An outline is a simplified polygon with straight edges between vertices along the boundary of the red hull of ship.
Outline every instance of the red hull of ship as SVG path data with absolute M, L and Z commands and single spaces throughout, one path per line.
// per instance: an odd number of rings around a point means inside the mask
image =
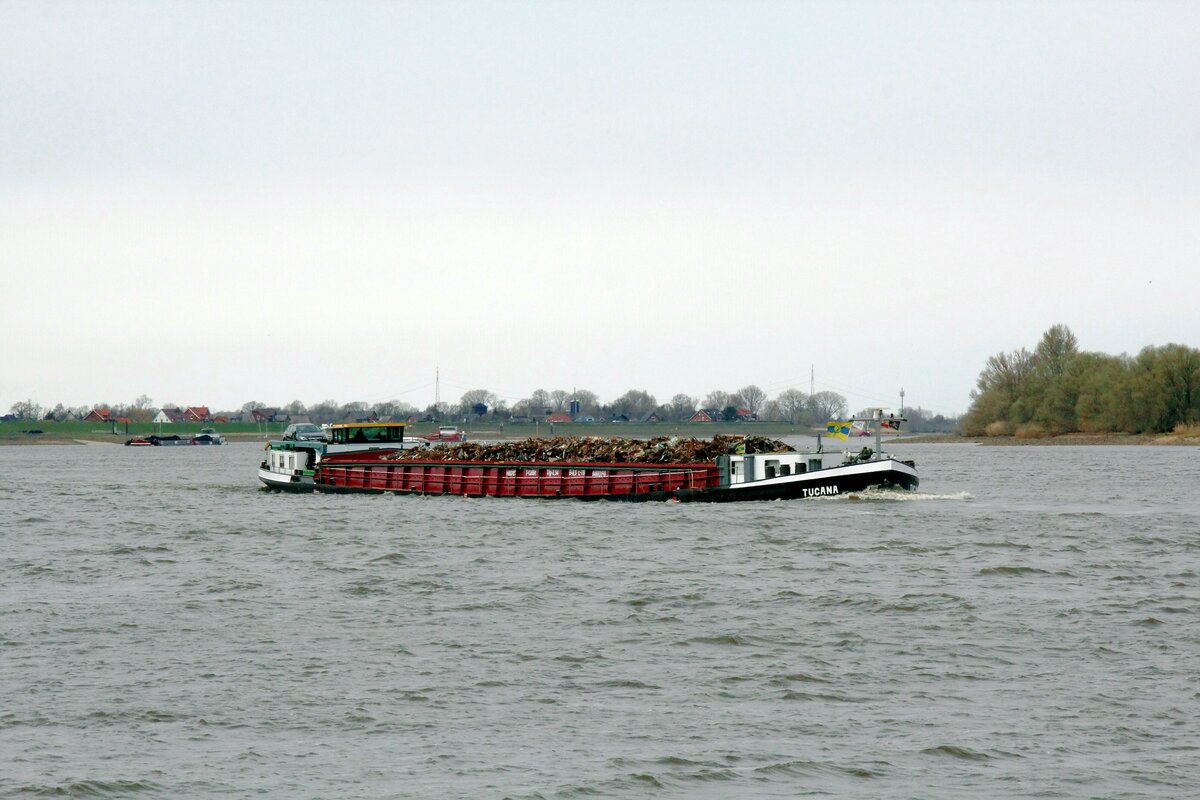
M 366 492 L 389 492 L 444 495 L 515 497 L 559 497 L 598 498 L 666 494 L 714 488 L 720 486 L 720 472 L 715 464 L 624 464 L 533 462 L 512 463 L 452 461 L 421 462 L 390 460 L 373 454 L 355 453 L 344 456 L 332 455 L 322 460 L 314 476 L 316 488 L 321 491 Z

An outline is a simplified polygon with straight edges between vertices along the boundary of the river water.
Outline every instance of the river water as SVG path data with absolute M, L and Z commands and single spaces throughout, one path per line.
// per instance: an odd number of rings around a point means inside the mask
M 811 795 L 865 798 L 1171 798 L 1200 796 L 1200 450 L 1188 447 L 1060 447 L 896 446 L 898 456 L 917 459 L 923 486 L 914 494 L 720 505 L 270 494 L 256 487 L 257 444 L 207 448 L 0 447 L 0 796 L 382 798 L 788 798 Z

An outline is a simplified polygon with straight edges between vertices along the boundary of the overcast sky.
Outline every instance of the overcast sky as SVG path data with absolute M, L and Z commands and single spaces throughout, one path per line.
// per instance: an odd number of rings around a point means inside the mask
M 443 401 L 483 387 L 515 402 L 537 388 L 589 388 L 607 401 L 634 387 L 668 399 L 756 383 L 771 395 L 789 387 L 839 390 L 854 406 L 898 403 L 960 413 L 988 355 L 1034 344 L 1051 324 L 1070 325 L 1084 349 L 1118 354 L 1172 341 L 1200 347 L 1200 3 L 805 3 L 801 2 L 281 3 L 0 3 L 0 413 L 27 397 L 43 405 L 152 400 L 229 409 L 248 401 L 401 400 L 422 407 L 433 401 L 438 366 Z

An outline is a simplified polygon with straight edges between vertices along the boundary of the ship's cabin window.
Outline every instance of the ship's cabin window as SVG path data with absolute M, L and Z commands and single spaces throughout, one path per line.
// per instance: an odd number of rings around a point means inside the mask
M 402 443 L 403 437 L 404 425 L 363 425 L 361 426 L 349 426 L 333 429 L 333 442 L 337 444 L 372 443 Z
M 791 474 L 791 466 L 787 464 L 783 464 L 780 466 L 780 470 L 779 474 L 782 476 L 787 476 Z

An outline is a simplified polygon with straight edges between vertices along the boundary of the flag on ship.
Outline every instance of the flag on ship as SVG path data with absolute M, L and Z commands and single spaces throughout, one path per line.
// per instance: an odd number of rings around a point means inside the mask
M 851 432 L 851 426 L 849 422 L 837 421 L 828 421 L 826 435 L 843 440 L 847 440 Z

